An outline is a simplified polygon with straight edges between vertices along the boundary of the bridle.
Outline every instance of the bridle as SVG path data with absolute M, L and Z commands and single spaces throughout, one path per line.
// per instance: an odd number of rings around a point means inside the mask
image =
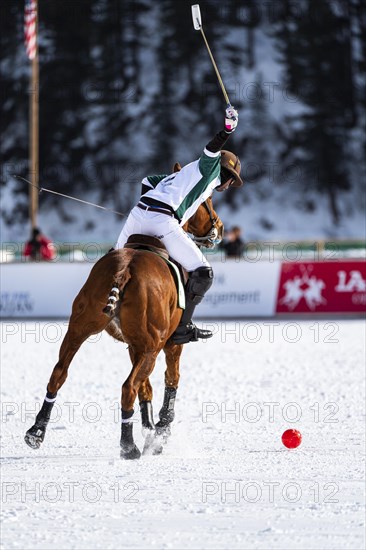
M 193 236 L 193 241 L 199 246 L 204 246 L 207 248 L 214 248 L 216 244 L 220 243 L 222 239 L 219 238 L 219 234 L 218 230 L 216 226 L 219 220 L 218 216 L 215 218 L 213 214 L 213 211 L 207 200 L 202 203 L 206 209 L 209 215 L 211 223 L 211 228 L 207 234 L 203 237 L 199 237 Z

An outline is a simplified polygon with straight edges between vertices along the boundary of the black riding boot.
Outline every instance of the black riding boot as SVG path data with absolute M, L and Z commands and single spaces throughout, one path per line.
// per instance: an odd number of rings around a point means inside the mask
M 211 286 L 213 281 L 213 272 L 211 267 L 201 267 L 192 272 L 190 272 L 188 281 L 185 288 L 185 293 L 186 305 L 180 323 L 172 337 L 172 341 L 177 344 L 182 344 L 201 339 L 206 339 L 212 337 L 212 332 L 208 330 L 201 330 L 192 323 L 192 316 L 196 306 L 201 302 L 205 294 Z

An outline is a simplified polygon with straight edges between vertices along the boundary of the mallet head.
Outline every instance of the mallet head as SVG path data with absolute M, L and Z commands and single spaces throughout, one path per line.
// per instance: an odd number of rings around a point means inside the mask
M 202 21 L 201 19 L 200 6 L 197 4 L 191 6 L 192 12 L 192 16 L 194 28 L 196 30 L 201 30 L 202 26 Z

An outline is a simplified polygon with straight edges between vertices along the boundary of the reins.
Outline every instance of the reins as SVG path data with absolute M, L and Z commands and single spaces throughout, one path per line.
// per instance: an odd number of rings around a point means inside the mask
M 211 243 L 212 247 L 222 241 L 218 237 L 218 229 L 215 227 L 220 217 L 214 218 L 212 210 L 206 199 L 203 204 L 205 207 L 209 215 L 211 223 L 211 228 L 209 232 L 203 237 L 199 237 L 193 236 L 194 242 L 199 245 L 201 243 L 207 242 Z

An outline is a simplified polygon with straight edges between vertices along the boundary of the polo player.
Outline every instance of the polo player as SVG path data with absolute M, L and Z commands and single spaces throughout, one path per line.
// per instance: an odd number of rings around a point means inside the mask
M 173 343 L 182 344 L 212 337 L 212 331 L 199 329 L 192 322 L 193 312 L 213 283 L 213 270 L 206 258 L 182 228 L 189 218 L 194 215 L 201 203 L 210 197 L 214 190 L 223 191 L 231 187 L 239 187 L 244 184 L 240 177 L 241 165 L 239 158 L 231 152 L 222 149 L 229 137 L 236 129 L 238 122 L 238 112 L 230 105 L 225 112 L 225 127 L 206 145 L 200 158 L 186 165 L 179 171 L 169 175 L 156 175 L 145 177 L 142 181 L 142 193 L 139 203 L 131 210 L 114 248 L 123 248 L 130 235 L 137 233 L 153 236 L 161 240 L 165 246 L 170 256 L 187 270 L 189 277 L 185 288 L 186 304 L 180 323 L 172 337 Z

